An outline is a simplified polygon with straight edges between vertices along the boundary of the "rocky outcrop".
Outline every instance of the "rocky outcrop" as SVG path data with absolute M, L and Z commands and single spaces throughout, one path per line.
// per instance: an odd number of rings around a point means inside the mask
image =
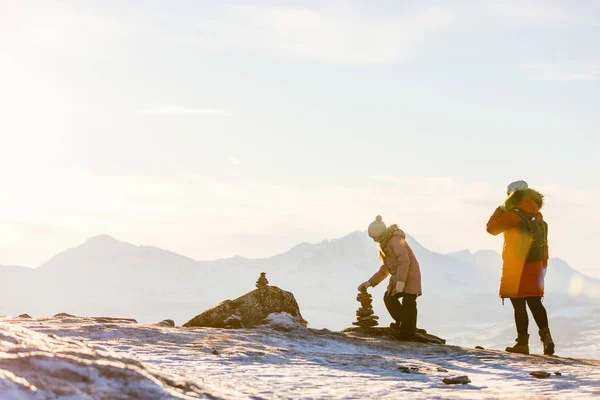
M 401 336 L 399 330 L 386 327 L 352 327 L 341 331 L 351 336 L 362 337 L 386 337 L 392 339 L 401 341 L 425 343 L 441 344 L 445 344 L 446 340 L 431 334 L 427 333 L 427 331 L 419 328 L 413 338 L 407 339 Z
M 165 319 L 165 320 L 159 322 L 155 324 L 155 325 L 163 327 L 175 327 L 175 323 L 173 320 L 169 319 Z
M 0 323 L 0 399 L 138 399 L 159 400 L 170 399 L 218 399 L 222 397 L 192 380 L 187 380 L 161 371 L 157 368 L 148 368 L 134 357 L 98 350 L 79 341 L 59 338 L 30 330 L 22 327 Z
M 265 319 L 271 314 L 276 313 L 286 313 L 290 315 L 303 326 L 307 326 L 307 322 L 302 318 L 298 304 L 293 294 L 274 286 L 267 286 L 262 288 L 254 290 L 234 300 L 227 300 L 195 317 L 183 325 L 185 327 L 212 327 L 216 328 L 247 327 L 251 327 L 265 323 Z

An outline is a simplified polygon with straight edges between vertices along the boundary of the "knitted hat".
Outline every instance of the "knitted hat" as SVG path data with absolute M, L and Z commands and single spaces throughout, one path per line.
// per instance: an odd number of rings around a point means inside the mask
M 380 236 L 384 233 L 387 228 L 380 215 L 378 215 L 373 222 L 369 225 L 368 229 L 368 233 L 370 237 L 375 238 Z
M 522 180 L 517 181 L 513 182 L 507 186 L 507 194 L 509 195 L 518 190 L 528 189 L 528 183 Z

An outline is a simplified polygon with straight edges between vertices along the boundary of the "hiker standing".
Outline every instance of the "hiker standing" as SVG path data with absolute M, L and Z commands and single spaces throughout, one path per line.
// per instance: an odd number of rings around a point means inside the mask
M 539 333 L 544 349 L 544 354 L 550 355 L 554 353 L 554 344 L 549 329 L 547 313 L 542 301 L 544 294 L 544 281 L 548 260 L 548 244 L 547 240 L 548 226 L 540 212 L 543 205 L 543 196 L 538 192 L 529 188 L 526 182 L 518 181 L 510 184 L 507 189 L 508 196 L 502 205 L 498 207 L 487 223 L 487 232 L 493 235 L 504 234 L 503 263 L 499 295 L 502 299 L 509 298 L 514 308 L 514 314 L 518 337 L 514 346 L 505 348 L 507 352 L 529 354 L 529 342 L 527 305 L 529 308 L 539 329 Z
M 416 333 L 417 319 L 417 309 L 416 298 L 422 294 L 420 269 L 419 264 L 413 252 L 407 242 L 405 233 L 396 225 L 386 226 L 381 216 L 377 216 L 375 221 L 368 226 L 368 234 L 379 246 L 379 257 L 383 264 L 378 271 L 367 281 L 359 285 L 358 290 L 366 289 L 371 286 L 375 287 L 391 274 L 387 290 L 384 296 L 384 303 L 389 313 L 395 321 L 390 327 L 400 329 L 400 336 L 410 338 Z

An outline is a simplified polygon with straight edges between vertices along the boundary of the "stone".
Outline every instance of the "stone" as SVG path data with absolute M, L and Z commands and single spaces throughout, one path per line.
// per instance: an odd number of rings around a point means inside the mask
M 284 312 L 289 314 L 302 326 L 306 327 L 308 324 L 303 318 L 300 312 L 299 306 L 293 294 L 283 290 L 275 286 L 266 286 L 268 287 L 254 290 L 234 300 L 226 300 L 218 305 L 196 316 L 184 324 L 183 327 L 202 327 L 223 328 L 227 325 L 225 321 L 232 322 L 230 319 L 233 315 L 239 317 L 242 327 L 251 327 L 264 324 L 267 317 L 273 313 L 280 313 Z
M 242 321 L 240 317 L 236 315 L 231 315 L 231 316 L 225 319 L 224 322 L 224 327 L 229 329 L 233 329 L 242 328 L 243 326 Z
M 269 283 L 266 277 L 266 273 L 265 272 L 261 272 L 261 274 L 256 283 L 256 288 L 260 289 L 265 288 L 267 287 Z
M 22 314 L 20 315 L 16 318 L 28 319 L 32 319 L 32 317 L 28 314 Z
M 166 327 L 175 327 L 175 323 L 174 321 L 170 319 L 166 319 L 166 320 L 161 321 L 156 324 L 157 326 Z
M 219 355 L 220 354 L 217 350 L 213 350 L 212 353 L 214 355 Z
M 351 324 L 360 327 L 374 327 L 378 325 L 378 316 L 374 315 L 374 312 L 372 306 L 372 295 L 370 294 L 363 287 L 355 299 L 360 302 L 361 306 L 356 312 L 357 320 Z
M 447 369 L 440 367 L 438 367 L 437 370 L 438 372 L 447 373 L 448 371 Z
M 562 376 L 562 373 L 560 372 L 555 372 L 555 375 L 558 376 Z
M 52 317 L 56 317 L 60 318 L 64 317 L 77 318 L 76 316 L 66 313 L 59 313 L 57 314 L 56 314 Z
M 137 323 L 137 320 L 129 318 L 109 317 L 91 317 L 95 322 L 100 323 Z
M 419 372 L 419 368 L 417 367 L 399 366 L 398 369 L 399 370 L 404 373 L 410 374 L 411 373 L 417 373 Z
M 529 374 L 535 378 L 539 379 L 543 379 L 547 378 L 551 376 L 551 373 L 550 373 L 543 371 L 534 371 Z
M 458 376 L 454 377 L 444 378 L 442 382 L 448 385 L 460 384 L 465 385 L 471 383 L 470 379 L 466 376 Z
M 404 342 L 413 342 L 437 344 L 445 344 L 446 340 L 437 336 L 427 333 L 422 329 L 417 329 L 415 336 L 408 338 L 404 338 L 398 335 L 398 329 L 388 327 L 364 326 L 359 326 L 353 323 L 356 327 L 347 328 L 342 331 L 345 335 L 360 337 L 376 338 L 383 337 Z
M 486 350 L 481 346 L 476 346 L 475 349 L 484 350 Z

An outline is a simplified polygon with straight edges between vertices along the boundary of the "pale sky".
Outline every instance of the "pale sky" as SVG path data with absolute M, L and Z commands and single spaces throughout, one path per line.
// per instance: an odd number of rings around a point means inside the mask
M 55 254 L 101 233 L 136 244 L 154 245 L 201 260 L 233 256 L 262 257 L 282 252 L 301 242 L 317 242 L 365 229 L 378 213 L 389 223 L 395 222 L 431 250 L 442 252 L 487 249 L 501 250 L 502 241 L 485 233 L 487 218 L 504 199 L 506 184 L 522 178 L 547 196 L 546 217 L 550 225 L 551 256 L 563 258 L 579 271 L 600 278 L 596 244 L 600 234 L 600 163 L 598 156 L 600 141 L 600 2 L 592 1 L 425 2 L 368 1 L 0 1 L 0 264 L 36 267 Z

